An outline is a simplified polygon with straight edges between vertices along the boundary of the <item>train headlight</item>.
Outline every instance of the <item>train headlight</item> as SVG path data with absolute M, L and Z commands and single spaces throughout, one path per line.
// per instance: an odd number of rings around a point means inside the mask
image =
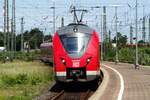
M 61 59 L 62 63 L 65 65 L 66 65 L 66 61 L 63 59 Z
M 87 61 L 88 64 L 91 60 L 91 58 L 88 58 Z
M 65 63 L 65 60 L 63 58 L 62 63 Z

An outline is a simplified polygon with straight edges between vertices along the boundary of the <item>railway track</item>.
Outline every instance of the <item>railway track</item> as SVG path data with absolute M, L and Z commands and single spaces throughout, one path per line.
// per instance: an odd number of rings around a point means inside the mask
M 88 90 L 85 92 L 81 92 L 77 93 L 73 92 L 65 92 L 63 89 L 62 91 L 58 93 L 54 96 L 51 98 L 48 99 L 51 100 L 87 100 L 94 92 L 90 90 Z
M 55 96 L 50 99 L 53 100 L 58 100 L 58 98 L 59 98 L 65 93 L 63 89 L 62 91 Z
M 56 84 L 50 89 L 49 93 L 46 94 L 34 100 L 88 100 L 89 97 L 92 96 L 92 95 L 97 89 L 101 82 L 100 80 L 97 84 L 96 86 L 96 84 L 88 83 L 89 84 L 85 83 L 72 83 L 61 85 L 63 84 Z
M 34 100 L 88 100 L 89 97 L 92 96 L 92 95 L 97 89 L 101 82 L 98 82 L 100 83 L 96 85 L 94 84 L 80 84 L 79 86 L 79 83 L 72 85 L 71 83 L 69 86 L 65 86 L 63 87 L 59 85 L 61 84 L 55 84 L 48 92 L 43 94 L 40 96 L 33 99 Z
M 75 82 L 67 84 L 54 84 L 48 92 L 44 94 L 39 97 L 38 97 L 33 100 L 88 100 L 89 97 L 93 95 L 93 94 L 97 89 L 101 83 L 103 78 L 103 76 L 98 80 L 100 81 L 96 81 L 85 83 L 77 83 L 79 82 L 75 83 Z

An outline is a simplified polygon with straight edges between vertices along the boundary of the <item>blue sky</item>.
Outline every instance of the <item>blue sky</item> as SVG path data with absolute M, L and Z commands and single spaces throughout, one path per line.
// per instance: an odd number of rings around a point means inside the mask
M 124 26 L 126 22 L 126 24 L 132 21 L 134 24 L 134 21 L 135 9 L 131 9 L 126 5 L 129 4 L 133 7 L 135 6 L 135 0 L 52 0 L 16 0 L 16 16 L 17 30 L 17 34 L 20 34 L 20 21 L 21 17 L 24 17 L 25 21 L 25 30 L 30 30 L 31 28 L 38 27 L 47 34 L 48 34 L 52 32 L 52 23 L 48 23 L 53 20 L 52 18 L 53 16 L 52 9 L 49 8 L 52 6 L 53 6 L 53 1 L 55 2 L 56 6 L 56 26 L 59 27 L 60 25 L 61 16 L 65 18 L 65 23 L 66 25 L 71 22 L 72 22 L 72 14 L 69 13 L 69 8 L 72 4 L 77 6 L 79 8 L 85 8 L 89 10 L 89 12 L 85 15 L 84 20 L 85 21 L 87 21 L 88 25 L 94 28 L 98 31 L 99 31 L 100 27 L 100 17 L 102 13 L 102 9 L 91 9 L 91 7 L 97 6 L 101 6 L 106 5 L 104 6 L 117 5 L 121 5 L 121 7 L 118 7 L 118 19 L 121 24 L 120 23 L 119 31 L 127 35 L 129 35 L 129 26 Z M 115 9 L 111 7 L 107 7 L 107 28 L 111 30 L 113 36 L 115 35 L 114 28 L 114 16 Z M 150 2 L 149 0 L 138 0 L 139 4 L 139 20 L 143 15 L 143 4 L 145 7 L 145 11 L 144 15 L 149 15 L 150 7 L 149 8 Z M 3 1 L 5 0 L 0 0 L 0 30 L 2 30 L 3 26 L 3 15 L 2 11 L 3 7 Z M 126 11 L 128 16 L 127 16 L 125 20 L 125 13 Z M 139 38 L 141 38 L 140 31 L 139 29 Z M 10 8 L 12 0 L 8 0 L 10 1 Z M 45 20 L 43 19 L 46 18 Z

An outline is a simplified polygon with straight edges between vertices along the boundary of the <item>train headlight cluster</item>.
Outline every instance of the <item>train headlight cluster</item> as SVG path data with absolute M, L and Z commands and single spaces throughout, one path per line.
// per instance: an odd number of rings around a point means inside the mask
M 65 66 L 66 64 L 66 63 L 65 59 L 61 59 L 62 62 Z
M 88 58 L 87 61 L 88 64 L 91 60 L 91 58 Z

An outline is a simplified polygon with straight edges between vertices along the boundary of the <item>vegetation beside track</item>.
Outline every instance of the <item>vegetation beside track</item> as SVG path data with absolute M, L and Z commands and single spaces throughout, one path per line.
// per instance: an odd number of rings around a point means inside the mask
M 128 48 L 130 47 L 127 47 L 119 49 L 119 52 L 118 57 L 120 62 L 131 63 L 133 63 L 134 65 L 135 61 L 135 48 L 130 48 L 132 47 Z M 146 65 L 150 66 L 150 48 L 148 47 L 139 47 L 138 54 L 139 60 L 139 64 L 142 65 Z M 110 61 L 115 61 L 115 49 L 111 49 L 113 50 L 107 51 L 106 55 L 105 60 Z
M 118 54 L 118 58 L 119 62 L 122 62 L 135 64 L 135 52 L 136 50 L 134 42 L 133 44 L 128 43 L 128 40 L 127 36 L 122 34 L 123 33 L 118 32 L 117 34 L 118 34 L 117 40 Z M 103 45 L 103 59 L 106 61 L 116 61 L 116 35 L 113 39 L 109 38 L 112 36 L 108 36 L 105 40 L 104 38 Z M 150 43 L 144 42 L 143 40 L 139 40 L 138 43 L 138 50 L 139 64 L 142 65 L 146 65 L 150 66 Z
M 53 74 L 52 67 L 49 66 L 39 62 L 33 62 L 17 61 L 17 60 L 12 62 L 2 63 L 0 61 L 0 100 L 31 100 L 33 97 L 38 95 L 43 91 L 48 88 L 50 84 L 53 79 Z
M 34 50 L 36 51 L 26 52 L 18 52 L 20 51 L 13 53 L 15 52 L 0 52 L 0 62 L 6 63 L 5 62 L 16 60 L 27 61 L 33 61 L 37 59 L 39 59 L 40 55 L 40 51 L 38 50 Z

